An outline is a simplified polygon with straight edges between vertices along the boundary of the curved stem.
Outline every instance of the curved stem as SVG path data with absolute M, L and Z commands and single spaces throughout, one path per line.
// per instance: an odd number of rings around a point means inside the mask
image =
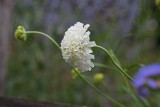
M 102 104 L 97 92 L 94 90 L 94 91 L 98 105 L 100 105 L 97 107 L 102 107 Z
M 126 107 L 126 106 L 121 104 L 108 96 L 107 96 L 97 88 L 91 83 L 86 79 L 79 73 L 78 72 L 75 68 L 73 68 L 79 77 L 86 83 L 91 87 L 99 94 L 105 98 L 120 106 L 121 107 Z M 61 49 L 57 42 L 52 38 L 48 35 L 42 32 L 36 31 L 25 31 L 26 34 L 40 34 L 46 37 L 51 40 L 53 44 L 55 44 L 58 48 L 60 51 Z M 123 74 L 125 74 L 128 78 L 132 80 L 132 78 L 131 78 L 124 72 L 123 71 L 123 70 L 112 58 L 112 57 L 107 50 L 100 46 L 95 46 L 102 49 L 106 52 L 108 53 L 108 54 L 111 58 L 115 65 L 121 70 Z
M 117 63 L 113 58 L 113 57 L 109 51 L 104 48 L 100 46 L 94 46 L 97 47 L 103 50 L 109 55 L 113 62 L 116 66 L 121 72 L 121 73 L 125 75 L 122 75 L 122 77 L 126 76 L 126 77 L 134 82 L 134 80 L 128 75 L 124 69 L 121 68 L 123 67 L 119 66 L 121 65 Z M 137 98 L 132 91 L 131 87 L 129 85 L 128 80 L 127 82 L 126 78 L 123 78 L 126 85 L 129 90 L 128 90 L 134 100 L 137 102 L 138 106 L 142 107 L 141 106 L 141 105 Z M 119 62 L 118 59 L 117 61 Z
M 145 64 L 137 63 L 135 64 L 133 64 L 125 68 L 128 70 L 130 70 L 136 67 L 143 67 L 144 65 Z
M 125 75 L 122 75 L 122 77 L 126 76 L 126 77 L 134 82 L 135 82 L 126 72 L 125 70 L 121 68 L 121 67 L 113 58 L 113 57 L 109 51 L 104 48 L 100 46 L 94 46 L 97 47 L 103 50 L 109 55 L 113 62 L 116 66 L 121 72 L 121 73 Z M 141 105 L 136 97 L 133 93 L 131 87 L 129 85 L 128 80 L 127 82 L 126 78 L 124 78 L 124 81 L 126 85 L 129 90 L 129 92 L 135 101 L 137 102 L 138 106 L 142 106 Z
M 122 69 L 118 63 L 114 60 L 109 51 L 104 48 L 100 46 L 96 45 L 97 46 L 93 46 L 99 48 L 106 52 L 112 60 L 113 62 L 116 66 L 121 72 L 123 74 L 130 80 L 134 82 L 135 82 L 126 72 Z
M 74 68 L 73 67 L 74 70 L 81 79 L 92 88 L 99 94 L 105 98 L 105 99 L 109 100 L 118 105 L 121 107 L 126 107 L 126 106 L 121 104 L 108 96 L 107 96 L 97 88 L 91 83 L 86 79 Z
M 123 74 L 122 76 L 123 78 L 125 83 L 128 90 L 127 91 L 136 102 L 136 104 L 140 107 L 142 106 L 140 102 L 140 100 L 138 100 L 135 94 L 134 94 L 132 89 L 131 88 L 131 87 L 128 82 L 126 78 L 125 79 Z
M 94 63 L 95 68 L 96 67 L 100 67 L 105 68 L 112 70 L 116 70 L 112 67 L 108 66 L 104 64 L 98 63 Z
M 36 31 L 25 31 L 26 34 L 40 34 L 46 37 L 51 40 L 53 44 L 55 44 L 58 48 L 58 49 L 62 50 L 61 49 L 57 42 L 52 38 L 48 35 L 42 32 Z
M 116 52 L 118 52 L 119 48 L 125 39 L 126 40 L 128 38 L 133 36 L 134 35 L 131 34 L 127 35 L 123 37 L 122 38 L 117 44 L 114 50 Z

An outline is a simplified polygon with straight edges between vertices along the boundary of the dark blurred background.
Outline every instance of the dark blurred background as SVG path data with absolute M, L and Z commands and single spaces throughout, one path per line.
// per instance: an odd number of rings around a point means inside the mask
M 76 0 L 0 0 L 0 95 L 4 95 L 12 97 L 17 97 L 38 100 L 42 101 L 57 102 L 78 105 L 86 105 L 92 107 L 99 107 L 98 99 L 92 89 L 91 89 L 78 78 L 78 79 L 73 80 L 71 73 L 71 67 L 63 59 L 61 54 L 57 48 L 47 39 L 38 35 L 29 35 L 26 42 L 19 41 L 14 38 L 14 31 L 18 25 L 22 25 L 27 30 L 33 30 L 45 32 L 50 35 L 60 44 L 65 32 L 70 26 L 79 21 L 85 24 L 89 24 L 91 25 L 89 29 L 91 32 L 90 39 L 98 44 L 108 49 L 113 49 L 115 53 L 124 67 L 127 67 L 133 64 L 139 63 L 144 64 L 149 64 L 155 62 L 160 62 L 159 54 L 160 44 L 160 10 L 155 4 L 155 0 Z M 131 107 L 134 107 L 134 103 L 130 97 L 130 95 L 125 92 L 123 80 L 120 75 L 119 72 L 104 68 L 94 67 L 91 72 L 85 72 L 84 74 L 92 80 L 93 75 L 99 72 L 104 73 L 105 76 L 104 83 L 97 86 L 107 94 L 110 95 L 115 99 Z M 112 62 L 104 52 L 98 49 L 94 49 L 95 60 L 93 62 L 106 64 L 110 66 L 113 66 Z M 154 105 L 158 106 L 157 99 L 160 98 L 160 94 L 157 93 L 147 99 Z M 100 97 L 103 107 L 113 106 L 113 104 Z M 140 67 L 137 67 L 127 72 L 129 75 L 133 76 Z M 156 101 L 151 100 L 156 99 Z

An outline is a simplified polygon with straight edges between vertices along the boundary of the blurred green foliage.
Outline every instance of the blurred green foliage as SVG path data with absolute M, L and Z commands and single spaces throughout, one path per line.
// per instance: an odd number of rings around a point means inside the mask
M 13 32 L 11 36 L 10 55 L 8 66 L 8 72 L 6 88 L 6 95 L 13 97 L 18 97 L 32 99 L 43 101 L 57 102 L 70 104 L 81 105 L 86 105 L 92 107 L 99 107 L 99 104 L 97 100 L 96 95 L 93 90 L 84 84 L 79 78 L 74 80 L 72 79 L 71 70 L 70 66 L 63 59 L 61 54 L 57 48 L 48 40 L 38 35 L 29 35 L 28 40 L 24 43 L 15 39 L 13 35 L 14 35 L 14 31 L 18 25 L 22 25 L 28 30 L 36 30 L 43 31 L 47 33 L 53 37 L 59 44 L 63 37 L 66 27 L 63 28 L 62 32 L 58 33 L 57 28 L 53 26 L 53 28 L 45 27 L 48 26 L 44 24 L 45 13 L 42 8 L 45 2 L 44 0 L 36 1 L 30 0 L 32 4 L 25 5 L 23 0 L 17 0 L 14 10 L 13 21 Z M 160 53 L 160 25 L 160 10 L 156 6 L 154 0 L 142 0 L 139 7 L 139 13 L 136 19 L 133 27 L 129 34 L 122 36 L 117 35 L 113 36 L 113 30 L 116 25 L 116 21 L 113 21 L 108 29 L 100 32 L 95 32 L 91 25 L 90 29 L 92 33 L 91 40 L 96 41 L 96 43 L 103 46 L 108 49 L 114 49 L 115 53 L 120 60 L 123 67 L 129 67 L 134 64 L 140 63 L 141 64 L 147 64 L 155 62 L 160 62 L 160 58 L 158 57 Z M 99 88 L 107 94 L 110 95 L 117 100 L 123 103 L 129 107 L 135 107 L 135 102 L 133 102 L 131 96 L 126 92 L 123 80 L 120 74 L 117 69 L 113 70 L 106 68 L 100 67 L 96 67 L 90 72 L 83 73 L 93 81 L 93 74 L 100 72 L 105 74 L 104 79 L 104 83 L 97 86 Z M 94 49 L 95 58 L 94 62 L 102 63 L 112 67 L 113 65 L 108 56 L 104 52 L 100 50 Z M 154 92 L 148 99 L 151 105 L 155 107 L 159 107 L 158 101 L 160 96 L 158 92 Z M 133 76 L 135 72 L 139 69 L 139 65 L 127 71 L 129 75 Z M 108 105 L 115 106 L 104 99 L 100 97 L 103 106 Z M 93 22 L 92 25 L 97 24 Z M 61 26 L 62 24 L 55 26 Z M 75 16 L 77 13 L 75 11 Z

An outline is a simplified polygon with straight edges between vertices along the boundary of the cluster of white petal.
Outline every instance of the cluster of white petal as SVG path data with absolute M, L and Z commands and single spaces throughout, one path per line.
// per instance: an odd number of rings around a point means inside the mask
M 90 25 L 89 24 L 83 25 L 83 23 L 78 22 L 73 26 L 72 26 L 66 31 L 63 39 L 61 43 L 62 55 L 66 62 L 67 62 L 74 67 L 78 68 L 81 72 L 87 71 L 92 69 L 90 68 L 95 66 L 94 65 L 91 61 L 91 59 L 94 59 L 94 55 L 90 54 L 92 53 L 91 47 L 96 46 L 95 42 L 90 42 L 90 36 L 89 38 L 90 32 L 88 31 L 87 30 Z

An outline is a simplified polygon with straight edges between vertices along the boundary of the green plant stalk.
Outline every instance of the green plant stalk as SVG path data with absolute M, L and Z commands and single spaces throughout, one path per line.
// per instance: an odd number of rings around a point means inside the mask
M 129 85 L 128 81 L 126 79 L 122 73 L 121 74 L 126 85 L 129 90 L 128 91 L 132 97 L 137 103 L 140 107 L 141 107 L 141 105 L 139 101 L 133 92 L 130 86 Z M 95 66 L 107 68 L 109 67 L 107 66 L 103 64 L 98 63 L 94 63 L 95 65 Z M 109 91 L 105 83 L 103 81 L 103 86 Z M 110 70 L 114 70 L 116 69 L 112 69 Z M 145 102 L 143 101 L 142 101 L 143 103 Z M 111 68 L 109 68 L 109 69 L 110 69 Z M 140 98 L 140 100 L 141 100 L 141 99 Z M 148 107 L 148 106 L 147 105 L 147 107 Z
M 137 64 L 133 64 L 125 68 L 128 70 L 130 70 L 136 67 L 143 67 L 144 65 L 145 64 L 135 63 Z
M 126 79 L 122 73 L 121 74 L 122 76 L 126 85 L 129 90 L 128 91 L 132 97 L 137 103 L 140 107 L 141 107 L 141 105 L 139 101 L 133 92 L 130 86 L 129 85 L 128 81 Z M 114 69 L 112 69 L 104 64 L 97 63 L 93 63 L 95 64 L 95 66 L 101 67 L 108 68 L 112 70 L 116 70 Z M 104 82 L 103 83 L 104 87 L 108 90 L 108 89 Z
M 116 63 L 116 62 L 112 57 L 112 56 L 109 52 L 109 51 L 104 48 L 100 46 L 94 46 L 103 50 L 109 55 L 113 62 L 116 66 L 121 72 L 123 75 L 122 76 L 124 79 L 124 81 L 126 85 L 129 90 L 129 92 L 132 97 L 137 103 L 140 107 L 141 105 L 134 93 L 133 93 L 131 88 L 130 87 L 128 82 L 124 76 L 126 76 L 128 79 L 133 81 L 134 83 L 134 81 L 125 71 L 125 69 L 124 71 L 118 63 Z
M 94 89 L 94 91 L 98 105 L 100 105 L 97 107 L 102 107 L 102 104 L 98 94 Z
M 52 38 L 48 35 L 42 32 L 36 31 L 25 31 L 26 34 L 40 34 L 46 37 L 52 41 L 54 45 L 55 44 L 58 48 L 60 51 L 61 49 L 57 42 Z
M 128 38 L 133 36 L 134 35 L 130 34 L 128 35 L 127 35 L 123 37 L 122 38 L 117 44 L 114 50 L 116 52 L 118 52 L 119 48 L 123 42 L 124 40 L 128 39 Z
M 97 88 L 91 83 L 80 74 L 78 72 L 75 68 L 73 68 L 74 70 L 81 79 L 92 88 L 99 94 L 105 98 L 106 99 L 111 101 L 115 104 L 119 105 L 121 107 L 126 107 L 126 106 L 121 104 L 113 99 L 111 97 L 107 96 Z
M 137 98 L 135 94 L 134 95 L 133 91 L 130 86 L 128 82 L 124 76 L 123 74 L 122 76 L 126 85 L 128 89 L 128 91 L 129 93 L 136 102 L 139 107 L 142 107 L 140 102 Z
M 143 103 L 144 105 L 145 103 L 145 107 L 151 107 L 149 103 L 146 99 L 143 98 L 139 98 L 139 101 L 140 99 Z
M 109 97 L 105 95 L 93 85 L 91 84 L 86 80 L 84 80 L 83 76 L 82 76 L 79 74 L 82 80 L 83 80 L 91 87 L 98 93 L 109 100 L 122 107 L 126 107 L 125 106 L 115 101 Z M 36 31 L 25 31 L 26 34 L 39 34 L 46 37 L 52 41 L 52 43 L 56 45 L 61 52 L 61 49 L 57 42 L 52 38 L 48 35 L 42 32 Z M 118 68 L 119 68 L 120 71 L 122 71 L 122 72 L 126 77 L 127 75 L 127 78 L 133 81 L 133 79 L 128 76 L 124 71 L 123 73 L 123 69 L 121 69 L 121 67 L 113 60 L 111 55 L 110 54 L 107 50 L 100 46 L 96 46 L 96 47 L 100 48 L 106 52 L 107 52 L 108 56 L 109 55 L 116 66 Z
M 130 80 L 133 82 L 135 82 L 125 71 L 121 68 L 119 64 L 116 63 L 116 62 L 112 57 L 109 52 L 109 51 L 104 48 L 100 46 L 97 45 L 93 47 L 99 48 L 106 52 L 109 56 L 115 65 L 121 72 L 123 74 Z
M 94 63 L 95 68 L 96 67 L 100 67 L 105 68 L 112 70 L 116 70 L 112 67 L 108 66 L 104 64 L 98 63 Z

